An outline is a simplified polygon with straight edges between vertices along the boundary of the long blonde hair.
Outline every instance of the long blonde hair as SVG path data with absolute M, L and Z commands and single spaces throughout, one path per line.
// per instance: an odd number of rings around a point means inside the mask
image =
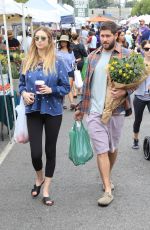
M 48 72 L 52 73 L 56 71 L 55 68 L 56 55 L 55 46 L 52 36 L 51 30 L 47 27 L 42 26 L 40 27 L 34 31 L 34 34 L 29 51 L 25 59 L 23 64 L 23 68 L 22 73 L 25 74 L 29 69 L 33 70 L 36 66 L 38 63 L 40 58 L 38 53 L 38 49 L 36 46 L 34 37 L 38 31 L 42 31 L 46 33 L 48 37 L 48 44 L 47 49 L 45 53 L 45 58 L 43 62 L 43 69 L 45 74 L 46 74 L 47 76 Z

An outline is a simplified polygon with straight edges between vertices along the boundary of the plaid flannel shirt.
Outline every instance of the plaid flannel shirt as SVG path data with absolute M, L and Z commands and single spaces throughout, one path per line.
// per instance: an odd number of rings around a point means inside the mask
M 97 64 L 100 58 L 100 55 L 102 51 L 102 46 L 91 53 L 89 54 L 88 59 L 88 63 L 86 75 L 83 87 L 81 99 L 80 103 L 77 105 L 77 109 L 84 113 L 89 113 L 90 106 L 91 90 L 91 84 L 93 76 L 94 71 Z M 123 47 L 121 47 L 117 42 L 112 53 L 111 58 L 115 56 L 119 57 L 117 58 L 127 57 L 130 55 L 130 51 L 127 49 Z M 131 90 L 127 91 L 127 96 L 126 100 L 124 104 L 120 106 L 115 110 L 115 114 L 117 114 L 121 113 L 121 112 L 129 109 L 130 107 L 131 109 L 130 100 L 130 95 L 133 91 L 134 90 Z M 127 108 L 124 107 L 126 106 Z

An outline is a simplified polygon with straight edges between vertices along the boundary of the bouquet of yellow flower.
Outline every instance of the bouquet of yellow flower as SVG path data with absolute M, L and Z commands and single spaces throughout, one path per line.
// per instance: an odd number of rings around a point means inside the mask
M 149 72 L 149 67 L 144 64 L 144 60 L 142 56 L 140 54 L 132 53 L 129 57 L 125 57 L 121 59 L 116 58 L 118 57 L 113 57 L 110 61 L 109 65 L 108 66 L 108 84 L 105 101 L 105 104 L 101 120 L 104 124 L 107 124 L 113 112 L 117 107 L 125 102 L 126 98 L 126 96 L 117 99 L 113 99 L 111 93 L 111 89 L 113 88 L 118 89 L 122 89 L 126 90 L 131 89 L 136 89 L 147 77 L 150 71 Z

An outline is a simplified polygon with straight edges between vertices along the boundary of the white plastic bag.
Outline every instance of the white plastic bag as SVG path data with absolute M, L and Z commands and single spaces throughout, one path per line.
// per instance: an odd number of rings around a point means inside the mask
M 16 108 L 17 113 L 18 115 L 17 117 L 16 124 L 14 132 L 14 140 L 18 143 L 27 143 L 29 140 L 29 138 L 27 126 L 27 121 L 25 113 L 25 107 L 24 102 L 22 97 L 21 96 L 20 103 Z
M 75 79 L 75 84 L 76 88 L 80 89 L 81 87 L 82 89 L 83 83 L 80 71 L 76 69 L 75 69 L 74 73 Z

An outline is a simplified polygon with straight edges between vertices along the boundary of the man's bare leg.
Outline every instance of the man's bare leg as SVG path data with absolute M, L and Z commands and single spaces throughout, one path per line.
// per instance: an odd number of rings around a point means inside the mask
M 100 174 L 104 185 L 105 191 L 105 192 L 109 192 L 107 193 L 111 194 L 110 176 L 110 162 L 108 154 L 108 152 L 100 154 L 97 155 L 97 162 Z

